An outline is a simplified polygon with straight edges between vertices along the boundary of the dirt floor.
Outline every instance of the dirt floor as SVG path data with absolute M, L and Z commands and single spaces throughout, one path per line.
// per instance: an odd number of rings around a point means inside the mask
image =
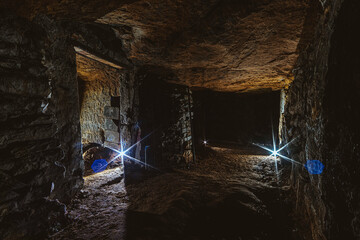
M 260 239 L 295 239 L 293 227 L 289 214 L 291 210 L 286 190 L 278 187 L 274 166 L 274 160 L 262 155 L 251 155 L 246 151 L 233 148 L 209 147 L 203 157 L 198 159 L 197 164 L 190 169 L 178 170 L 168 173 L 159 174 L 140 183 L 125 187 L 121 168 L 111 169 L 85 178 L 85 185 L 82 192 L 69 207 L 68 214 L 72 222 L 68 227 L 53 236 L 52 239 L 122 239 L 135 240 L 188 239 L 193 240 L 207 239 L 231 240 Z

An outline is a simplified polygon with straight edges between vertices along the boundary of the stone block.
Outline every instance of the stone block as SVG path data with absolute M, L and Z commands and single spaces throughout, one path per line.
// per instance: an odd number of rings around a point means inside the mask
M 105 147 L 107 147 L 115 149 L 120 149 L 120 144 L 109 142 L 105 141 L 104 144 Z
M 119 112 L 120 114 L 120 109 L 117 107 L 106 106 L 104 109 L 104 116 L 107 118 L 119 120 L 120 115 Z
M 120 136 L 119 132 L 109 130 L 105 130 L 105 141 L 116 143 L 119 143 L 120 141 Z
M 104 128 L 107 130 L 117 131 L 118 130 L 118 126 L 116 125 L 112 119 L 105 119 Z
M 129 116 L 128 118 L 127 114 L 122 114 L 124 113 L 120 114 L 120 124 L 126 125 L 129 124 Z

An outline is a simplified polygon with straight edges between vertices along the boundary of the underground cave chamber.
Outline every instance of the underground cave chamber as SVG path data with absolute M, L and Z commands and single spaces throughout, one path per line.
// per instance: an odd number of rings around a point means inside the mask
M 120 1 L 110 0 L 59 1 L 1 0 L 0 8 L 0 239 L 170 239 L 217 240 L 292 239 L 299 240 L 360 239 L 360 187 L 359 183 L 360 163 L 359 46 L 360 2 L 356 0 L 329 0 L 193 1 L 139 0 Z M 96 172 L 92 167 L 96 160 L 105 160 L 105 167 Z

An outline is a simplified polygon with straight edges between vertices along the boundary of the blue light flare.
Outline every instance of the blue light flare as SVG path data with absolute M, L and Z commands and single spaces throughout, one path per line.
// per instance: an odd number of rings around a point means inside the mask
M 305 163 L 305 168 L 307 169 L 309 173 L 314 175 L 319 174 L 321 174 L 322 173 L 324 169 L 324 165 L 318 160 L 307 160 L 306 165 Z
M 96 173 L 102 172 L 103 171 L 107 168 L 108 164 L 106 160 L 104 159 L 98 159 L 96 160 L 95 160 L 91 166 L 92 170 Z

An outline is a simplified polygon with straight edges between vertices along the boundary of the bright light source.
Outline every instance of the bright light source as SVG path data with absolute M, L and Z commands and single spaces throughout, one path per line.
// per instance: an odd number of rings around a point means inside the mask
M 276 151 L 271 151 L 272 154 L 270 155 L 276 157 L 278 156 L 278 150 L 274 150 Z
M 126 145 L 125 143 L 124 145 L 122 139 L 120 139 L 120 149 L 115 149 L 108 146 L 107 147 L 112 150 L 118 153 L 114 158 L 110 160 L 109 164 L 114 161 L 118 158 L 120 157 L 121 158 L 121 162 L 124 163 L 124 158 L 126 158 L 131 161 L 136 162 L 145 166 L 158 170 L 160 170 L 150 165 L 139 160 L 128 155 L 130 150 L 136 146 L 142 141 L 151 135 L 153 133 L 151 133 L 149 134 L 134 144 L 128 148 L 124 149 Z
M 280 148 L 278 149 L 276 149 L 276 145 L 274 132 L 273 125 L 272 128 L 272 139 L 273 149 L 270 149 L 266 147 L 262 146 L 258 144 L 253 144 L 255 145 L 270 152 L 272 154 L 268 157 L 273 157 L 273 158 L 275 165 L 275 170 L 277 177 L 278 181 L 279 180 L 278 169 L 277 161 L 278 161 L 277 157 L 279 157 L 281 158 L 289 161 L 295 163 L 302 165 L 302 164 L 292 159 L 282 155 L 283 154 L 280 154 L 281 151 L 297 138 L 294 139 L 289 142 Z
M 205 139 L 203 142 L 204 145 L 207 145 L 207 141 Z

